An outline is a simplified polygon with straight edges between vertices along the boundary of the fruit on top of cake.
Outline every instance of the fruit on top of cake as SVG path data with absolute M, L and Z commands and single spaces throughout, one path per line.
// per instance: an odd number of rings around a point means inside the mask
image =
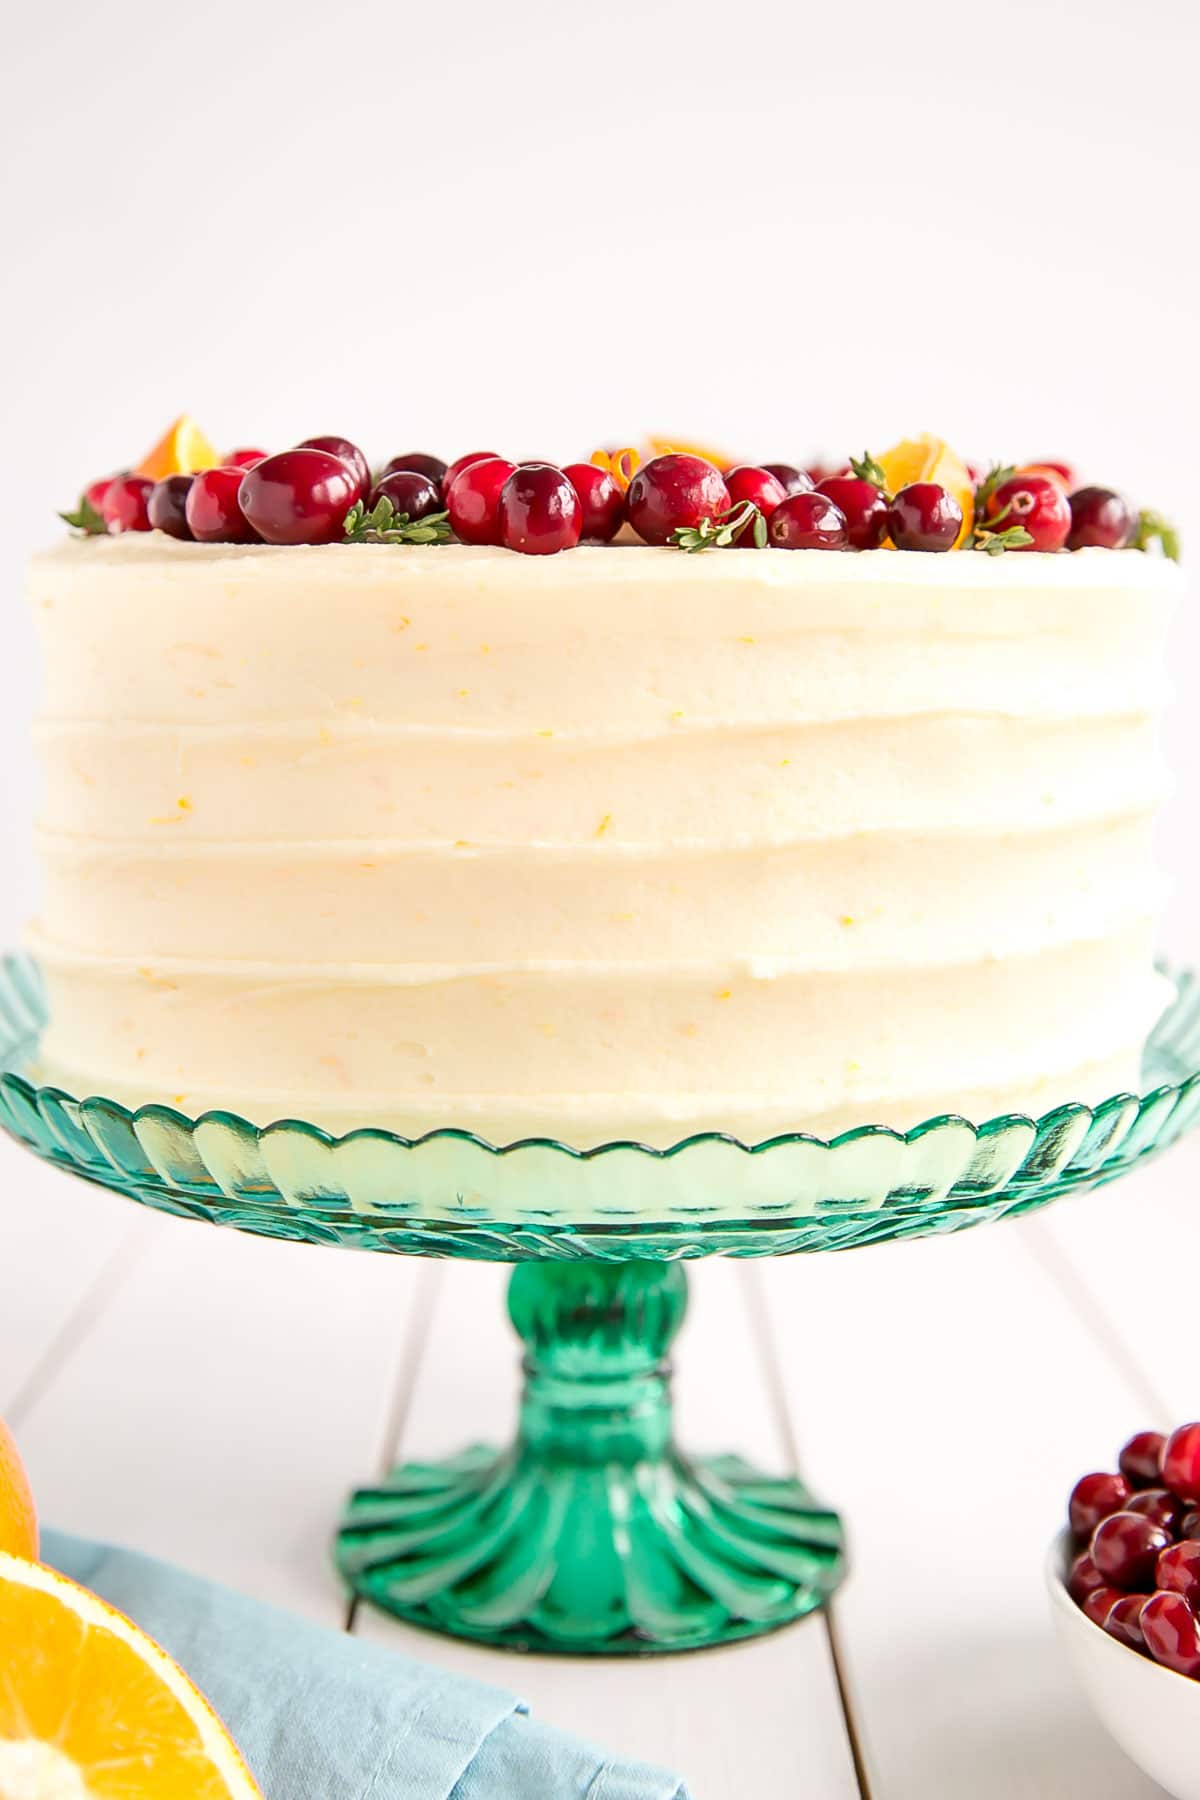
M 444 502 L 452 529 L 461 541 L 468 544 L 493 545 L 500 543 L 499 503 L 501 490 L 517 465 L 499 456 L 473 455 L 467 459 L 460 459 L 461 466 L 450 464 L 443 490 Z
M 496 460 L 499 454 L 494 451 L 473 451 L 460 456 L 448 465 L 442 478 L 442 488 L 444 496 L 448 494 L 450 488 L 459 475 L 468 467 L 478 462 Z
M 297 448 L 318 450 L 337 457 L 351 469 L 356 481 L 355 500 L 364 500 L 372 487 L 372 478 L 369 463 L 360 448 L 351 441 L 342 437 L 325 435 L 302 440 Z
M 962 535 L 963 513 L 958 500 L 947 488 L 935 482 L 922 480 L 910 483 L 895 493 L 887 512 L 887 533 L 896 549 L 911 551 L 942 552 L 953 549 Z
M 817 490 L 797 492 L 785 498 L 773 512 L 768 524 L 768 536 L 771 547 L 786 550 L 845 550 L 848 545 L 847 522 L 845 516 L 831 498 Z
M 1055 475 L 1020 472 L 986 484 L 983 504 L 977 522 L 977 536 L 1004 531 L 1009 534 L 1006 548 L 1014 550 L 1057 552 L 1066 544 L 1072 521 L 1070 502 L 1060 479 Z
M 192 536 L 200 542 L 245 543 L 258 541 L 258 535 L 242 511 L 238 497 L 242 481 L 247 472 L 244 468 L 224 466 L 201 472 L 192 478 L 185 500 L 185 519 Z
M 329 450 L 306 445 L 270 456 L 243 472 L 237 499 L 243 515 L 266 542 L 275 544 L 310 545 L 343 541 L 347 513 L 362 496 L 361 474 L 342 456 Z
M 725 472 L 724 478 L 732 507 L 736 508 L 748 502 L 755 507 L 765 520 L 769 520 L 775 510 L 787 497 L 787 491 L 777 477 L 761 466 L 741 464 Z M 756 548 L 754 530 L 741 529 L 733 541 L 737 548 Z
M 610 473 L 623 494 L 627 493 L 628 487 L 642 460 L 637 450 L 631 446 L 611 449 L 601 448 L 593 451 L 589 460 L 594 465 Z
M 439 485 L 428 476 L 415 470 L 397 469 L 381 477 L 372 489 L 368 504 L 373 510 L 386 495 L 396 512 L 410 520 L 418 520 L 440 511 L 442 503 Z
M 815 485 L 808 471 L 797 466 L 784 462 L 772 462 L 759 465 L 776 478 L 784 488 L 786 495 L 809 490 Z
M 149 497 L 155 483 L 149 478 L 135 474 L 116 477 L 108 484 L 100 511 L 109 532 L 146 531 L 152 529 L 148 514 Z
M 1200 1527 L 1200 1514 L 1187 1504 L 1200 1496 L 1200 1423 L 1187 1423 L 1168 1436 L 1152 1430 L 1135 1433 L 1119 1452 L 1119 1472 L 1094 1472 L 1081 1477 L 1070 1494 L 1068 1518 L 1076 1549 L 1066 1580 L 1067 1592 L 1089 1617 L 1125 1645 L 1187 1676 L 1200 1677 L 1200 1539 L 1193 1535 Z
M 817 490 L 833 501 L 845 517 L 848 545 L 853 550 L 875 549 L 881 546 L 888 530 L 888 500 L 878 483 L 863 475 L 827 476 L 818 485 Z
M 425 475 L 441 492 L 449 466 L 440 458 L 423 452 L 408 452 L 391 458 L 382 470 L 381 479 L 398 472 L 409 472 Z
M 702 444 L 690 442 L 678 437 L 667 437 L 651 434 L 646 441 L 654 457 L 670 454 L 692 455 L 709 463 L 721 472 L 734 465 L 736 459 L 731 455 Z
M 610 542 L 625 520 L 625 491 L 611 471 L 592 463 L 573 463 L 565 466 L 563 472 L 575 490 L 582 510 L 582 538 L 600 542 Z
M 582 533 L 583 511 L 577 492 L 563 471 L 548 464 L 524 464 L 517 467 L 502 486 L 498 502 L 500 541 L 509 549 L 531 555 L 552 554 L 578 545 Z
M 975 484 L 965 463 L 942 439 L 929 433 L 916 438 L 902 440 L 874 459 L 884 488 L 890 496 L 913 484 L 934 484 L 947 491 L 958 505 L 961 523 L 953 548 L 963 547 L 973 528 L 975 508 Z
M 691 453 L 672 452 L 657 456 L 641 466 L 633 476 L 626 495 L 627 516 L 634 529 L 646 543 L 659 546 L 673 543 L 677 531 L 697 528 L 703 520 L 712 521 L 730 509 L 730 494 L 718 469 L 707 459 Z
M 222 458 L 191 416 L 184 414 L 172 423 L 159 441 L 133 472 L 154 482 L 174 473 L 191 473 L 221 464 Z
M 1071 493 L 1069 498 L 1071 524 L 1066 546 L 1072 550 L 1091 546 L 1113 549 L 1123 548 L 1132 539 L 1136 526 L 1136 515 L 1125 499 L 1113 490 L 1097 486 L 1088 486 Z
M 157 482 L 152 489 L 147 504 L 147 514 L 150 527 L 182 540 L 191 540 L 194 535 L 186 519 L 186 500 L 194 479 L 191 474 L 172 474 Z
M 253 447 L 238 447 L 221 459 L 221 466 L 243 468 L 247 468 L 264 459 L 269 453 L 264 449 Z
M 14 1439 L 5 1422 L 0 1418 L 0 1552 L 32 1560 L 38 1556 L 39 1540 L 36 1510 L 31 1488 Z
M 89 1592 L 43 1566 L 0 1553 L 0 1795 L 30 1797 L 137 1796 L 137 1800 L 261 1800 L 260 1792 L 223 1723 L 176 1663 L 129 1620 Z

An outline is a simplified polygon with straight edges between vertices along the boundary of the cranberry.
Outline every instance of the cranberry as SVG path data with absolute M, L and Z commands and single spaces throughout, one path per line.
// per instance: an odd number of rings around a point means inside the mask
M 149 496 L 155 484 L 149 479 L 134 475 L 113 478 L 106 492 L 100 510 L 110 530 L 117 533 L 129 531 L 143 532 L 151 529 L 148 513 Z
M 186 502 L 194 477 L 189 474 L 177 473 L 166 477 L 155 484 L 149 496 L 147 510 L 150 526 L 179 539 L 191 541 L 193 534 L 186 517 Z
M 449 467 L 443 493 L 450 524 L 460 541 L 471 544 L 497 544 L 500 540 L 498 508 L 501 490 L 517 466 L 503 458 L 485 456 L 467 461 L 457 474 L 453 474 L 456 464 Z
M 712 520 L 729 509 L 731 496 L 716 466 L 701 457 L 684 453 L 669 453 L 653 458 L 636 471 L 626 494 L 628 518 L 640 537 L 651 545 L 670 545 L 677 529 L 697 527 L 703 519 Z
M 498 459 L 498 453 L 488 451 L 467 453 L 449 464 L 442 478 L 443 493 L 448 494 L 450 487 L 464 469 L 476 463 Z
M 270 456 L 243 473 L 237 500 L 248 521 L 267 542 L 277 544 L 322 544 L 342 541 L 346 515 L 359 496 L 358 475 L 345 459 L 333 452 L 304 446 Z
M 383 471 L 381 479 L 398 472 L 409 472 L 423 474 L 441 490 L 447 474 L 447 465 L 442 459 L 420 452 L 410 452 L 390 459 Z
M 1031 473 L 1016 475 L 999 484 L 987 498 L 981 526 L 999 531 L 1019 526 L 1029 533 L 1032 541 L 1014 548 L 1034 552 L 1057 552 L 1063 548 L 1071 528 L 1071 507 L 1060 481 L 1050 476 Z
M 1200 1542 L 1192 1540 L 1169 1544 L 1159 1555 L 1156 1567 L 1156 1589 L 1180 1593 L 1194 1609 L 1200 1604 Z
M 1073 1489 L 1069 1500 L 1068 1513 L 1071 1530 L 1078 1540 L 1087 1541 L 1101 1520 L 1118 1511 L 1123 1510 L 1132 1492 L 1131 1482 L 1122 1474 L 1092 1473 L 1082 1476 Z
M 828 477 L 818 484 L 817 491 L 829 497 L 846 517 L 848 542 L 853 550 L 877 549 L 882 543 L 888 529 L 888 503 L 886 497 L 872 482 L 851 475 Z
M 1075 474 L 1073 467 L 1065 462 L 1057 459 L 1037 458 L 1029 467 L 1054 474 L 1060 481 L 1068 492 L 1074 484 Z
M 1096 1589 L 1107 1585 L 1087 1553 L 1082 1551 L 1073 1561 L 1066 1582 L 1067 1590 L 1076 1604 L 1082 1606 L 1088 1595 Z
M 1141 1628 L 1141 1614 L 1147 1600 L 1141 1595 L 1125 1595 L 1112 1604 L 1103 1622 L 1103 1629 L 1124 1645 L 1140 1653 L 1145 1653 L 1146 1647 Z
M 1178 1534 L 1181 1539 L 1200 1539 L 1200 1510 L 1193 1509 L 1186 1512 L 1183 1516 L 1178 1527 Z
M 1126 1597 L 1120 1589 L 1109 1585 L 1103 1585 L 1092 1590 L 1086 1595 L 1080 1608 L 1092 1622 L 1102 1627 L 1112 1607 L 1120 1600 Z
M 904 487 L 895 496 L 888 510 L 887 529 L 893 543 L 899 550 L 941 552 L 952 549 L 962 528 L 963 516 L 958 503 L 946 489 L 935 483 L 919 482 Z
M 248 468 L 261 461 L 269 454 L 266 450 L 252 447 L 241 447 L 231 452 L 224 460 L 224 467 Z
M 83 498 L 97 512 L 102 514 L 105 498 L 115 482 L 123 477 L 116 475 L 94 481 L 85 488 Z
M 757 464 L 777 479 L 783 487 L 786 496 L 813 489 L 814 483 L 809 473 L 797 466 L 782 462 Z
M 1195 1614 L 1181 1595 L 1171 1592 L 1156 1592 L 1144 1603 L 1140 1619 L 1141 1630 L 1147 1649 L 1157 1662 L 1186 1676 L 1193 1677 L 1200 1675 L 1200 1627 Z
M 1122 496 L 1103 487 L 1089 486 L 1070 494 L 1071 525 L 1066 547 L 1071 550 L 1092 546 L 1113 549 L 1123 548 L 1133 535 L 1136 525 L 1136 514 Z
M 355 478 L 356 485 L 355 500 L 365 499 L 372 485 L 371 471 L 365 455 L 352 441 L 335 436 L 319 436 L 302 441 L 298 448 L 322 451 L 338 458 L 350 468 Z
M 1165 1438 L 1163 1434 L 1152 1431 L 1140 1431 L 1132 1436 L 1121 1450 L 1118 1461 L 1119 1469 L 1133 1485 L 1140 1487 L 1158 1486 L 1161 1479 L 1161 1456 Z
M 1124 1510 L 1135 1512 L 1152 1519 L 1173 1535 L 1177 1533 L 1180 1517 L 1183 1511 L 1183 1504 L 1165 1488 L 1157 1487 L 1140 1489 L 1127 1502 Z
M 574 486 L 562 470 L 546 463 L 519 466 L 506 481 L 500 493 L 498 513 L 501 540 L 507 548 L 526 554 L 546 555 L 577 546 L 581 536 L 583 509 Z
M 732 508 L 751 502 L 767 521 L 787 496 L 787 491 L 777 477 L 761 466 L 740 465 L 723 473 Z M 734 540 L 733 548 L 755 548 L 755 541 L 752 523 L 742 529 Z
M 1161 1526 L 1141 1515 L 1122 1510 L 1101 1521 L 1091 1539 L 1090 1554 L 1097 1569 L 1106 1581 L 1127 1591 L 1149 1592 L 1154 1584 L 1155 1566 L 1158 1555 L 1171 1541 L 1170 1534 Z
M 1161 1482 L 1180 1498 L 1193 1503 L 1200 1500 L 1200 1423 L 1190 1423 L 1179 1427 L 1171 1434 L 1163 1448 L 1161 1462 Z
M 185 503 L 186 521 L 193 537 L 202 542 L 255 542 L 258 535 L 245 516 L 239 504 L 239 490 L 247 472 L 241 467 L 220 466 L 197 474 L 193 478 Z
M 443 509 L 439 486 L 427 476 L 416 471 L 396 470 L 383 476 L 371 491 L 368 504 L 372 510 L 383 497 L 389 498 L 397 514 L 406 514 L 411 522 Z
M 609 542 L 615 536 L 625 518 L 625 501 L 623 492 L 609 471 L 589 463 L 573 463 L 566 466 L 564 473 L 575 489 L 582 511 L 582 534 L 583 538 Z
M 803 491 L 787 497 L 775 510 L 768 524 L 769 541 L 772 547 L 790 550 L 808 549 L 827 550 L 845 550 L 848 545 L 846 521 L 839 508 L 826 496 L 816 491 Z

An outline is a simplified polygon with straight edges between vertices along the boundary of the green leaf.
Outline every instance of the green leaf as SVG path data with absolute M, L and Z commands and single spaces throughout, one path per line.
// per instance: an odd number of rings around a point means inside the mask
M 867 481 L 887 497 L 888 493 L 885 474 L 881 466 L 872 456 L 869 451 L 864 451 L 862 458 L 849 458 L 849 465 L 854 475 L 859 479 Z
M 997 488 L 1016 474 L 1016 466 L 995 464 L 975 490 L 975 507 L 977 516 L 982 515 L 987 503 Z
M 102 516 L 90 502 L 86 495 L 82 495 L 75 513 L 60 512 L 58 516 L 70 527 L 85 536 L 96 535 L 107 535 L 107 525 Z
M 766 546 L 766 525 L 760 510 L 752 501 L 746 500 L 713 518 L 702 518 L 696 527 L 678 527 L 673 534 L 676 547 L 687 553 L 695 553 L 714 547 L 725 548 L 730 546 L 748 530 L 752 533 L 754 543 L 759 549 Z M 762 527 L 761 538 L 759 531 L 760 523 Z
M 1155 540 L 1161 545 L 1163 556 L 1178 563 L 1181 553 L 1180 537 L 1176 528 L 1160 514 L 1149 509 L 1139 513 L 1131 545 L 1138 550 L 1146 551 Z
M 412 521 L 407 513 L 397 512 L 391 500 L 383 495 L 374 508 L 368 513 L 360 501 L 348 511 L 344 524 L 345 541 L 354 543 L 439 544 L 449 542 L 451 535 L 448 514 L 444 510 Z
M 1015 525 L 1000 531 L 995 531 L 987 528 L 975 530 L 972 537 L 972 547 L 993 556 L 1011 549 L 1018 549 L 1034 543 L 1033 535 L 1023 526 Z

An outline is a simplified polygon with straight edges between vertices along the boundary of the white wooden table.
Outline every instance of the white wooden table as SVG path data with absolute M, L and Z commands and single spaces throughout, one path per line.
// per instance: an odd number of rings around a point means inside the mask
M 1200 1414 L 1200 1360 L 1194 1327 L 1200 1145 L 1190 1144 L 1126 1181 L 1041 1215 L 931 1241 L 769 1263 L 692 1265 L 693 1310 L 679 1342 L 680 1429 L 689 1448 L 742 1450 L 781 1470 L 798 1458 L 815 1489 L 845 1511 L 854 1567 L 832 1613 L 744 1646 L 648 1662 L 516 1658 L 416 1632 L 362 1608 L 350 1621 L 327 1552 L 343 1493 L 401 1454 L 427 1455 L 512 1431 L 517 1349 L 503 1321 L 503 1268 L 431 1264 L 256 1240 L 150 1214 L 44 1167 L 0 1141 L 0 1409 L 16 1430 L 48 1522 L 152 1551 L 340 1628 L 523 1692 L 540 1717 L 684 1772 L 698 1800 L 767 1795 L 833 1800 L 1151 1800 L 1157 1792 L 1094 1727 L 1050 1636 L 1041 1563 L 1075 1475 L 1110 1462 L 1128 1432 Z

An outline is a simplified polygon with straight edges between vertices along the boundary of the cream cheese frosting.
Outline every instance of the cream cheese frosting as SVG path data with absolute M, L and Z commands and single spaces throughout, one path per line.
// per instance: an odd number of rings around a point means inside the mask
M 624 1136 L 664 1145 L 699 1129 L 753 1138 L 874 1122 L 906 1127 L 937 1111 L 1041 1110 L 1064 1099 L 1097 1099 L 1135 1082 L 1140 1044 L 1163 998 L 1151 955 L 1162 895 L 1149 833 L 1164 781 L 1154 729 L 1163 698 L 1163 638 L 1179 571 L 1137 551 L 1004 555 L 708 553 L 616 546 L 540 558 L 462 546 L 233 547 L 183 544 L 154 533 L 68 544 L 32 560 L 28 585 L 43 645 L 41 911 L 32 935 L 50 990 L 45 1070 L 71 1089 L 348 1128 L 464 1126 L 496 1141 L 547 1134 L 585 1145 Z

